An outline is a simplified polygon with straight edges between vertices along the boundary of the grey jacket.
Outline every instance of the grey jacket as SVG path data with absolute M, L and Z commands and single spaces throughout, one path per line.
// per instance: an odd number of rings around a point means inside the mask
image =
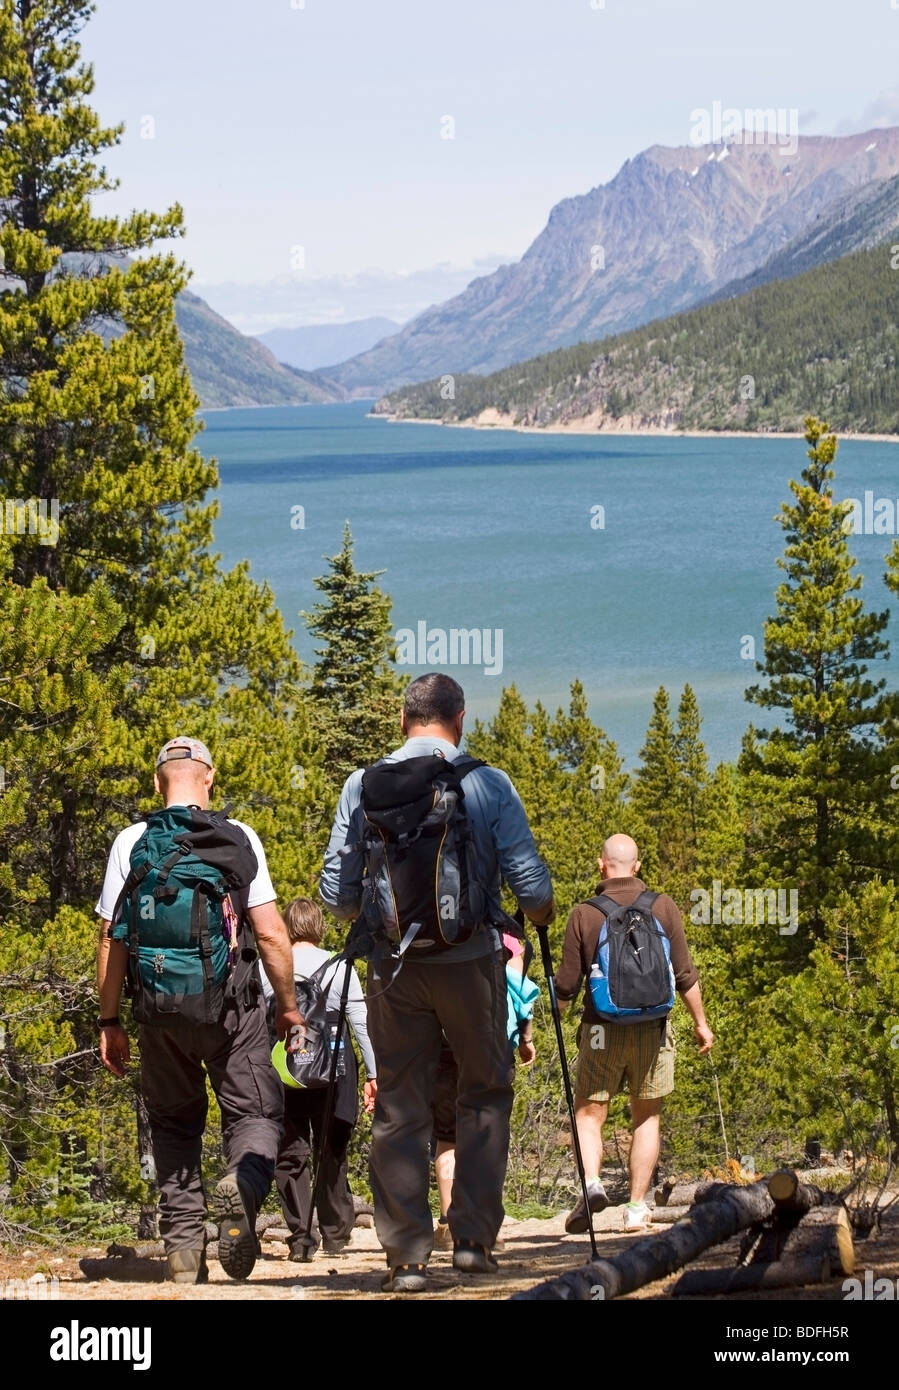
M 475 768 L 465 779 L 465 804 L 477 855 L 476 873 L 494 909 L 501 906 L 501 885 L 504 880 L 523 910 L 537 923 L 544 923 L 552 916 L 552 887 L 549 871 L 538 854 L 520 798 L 508 776 L 495 767 Z M 343 846 L 365 839 L 361 794 L 362 769 L 350 774 L 341 792 L 320 881 L 321 898 L 340 919 L 353 919 L 361 909 L 365 860 L 362 851 L 340 855 Z M 460 750 L 447 740 L 418 736 L 408 739 L 402 747 L 387 756 L 392 761 L 429 754 L 438 749 L 451 761 L 460 756 Z M 429 957 L 429 963 L 458 962 L 485 954 L 499 944 L 495 932 L 478 932 L 469 941 L 448 952 Z

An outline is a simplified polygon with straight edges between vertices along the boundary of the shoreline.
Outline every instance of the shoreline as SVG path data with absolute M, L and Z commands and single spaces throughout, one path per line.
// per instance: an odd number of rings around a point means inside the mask
M 502 422 L 498 420 L 445 421 L 440 418 L 411 418 L 371 412 L 369 418 L 382 419 L 389 423 L 420 425 L 439 425 L 443 427 L 482 430 L 500 430 L 539 435 L 562 434 L 585 435 L 597 438 L 644 437 L 706 439 L 730 438 L 798 440 L 805 440 L 804 432 L 733 430 L 682 430 L 675 427 L 654 427 L 602 428 L 583 419 L 565 424 L 549 426 L 529 426 Z M 899 434 L 842 433 L 834 430 L 839 441 L 899 443 Z

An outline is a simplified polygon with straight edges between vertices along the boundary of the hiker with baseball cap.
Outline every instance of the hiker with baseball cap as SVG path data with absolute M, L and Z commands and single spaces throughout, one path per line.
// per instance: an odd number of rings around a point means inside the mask
M 271 1185 L 282 1130 L 283 1090 L 271 1063 L 265 1007 L 256 965 L 258 951 L 276 996 L 276 1024 L 279 1035 L 299 1042 L 304 1024 L 296 1007 L 290 946 L 259 838 L 249 826 L 207 809 L 215 773 L 207 745 L 191 737 L 169 739 L 158 755 L 154 784 L 165 806 L 119 833 L 112 846 L 97 911 L 101 919 L 97 963 L 101 1061 L 115 1076 L 124 1077 L 130 1042 L 118 1014 L 123 985 L 127 987 L 139 1031 L 142 1093 L 149 1117 L 160 1202 L 160 1233 L 166 1249 L 168 1278 L 181 1283 L 206 1282 L 206 1203 L 201 1174 L 201 1146 L 207 1111 L 207 1074 L 220 1105 L 227 1174 L 216 1185 L 213 1202 L 219 1228 L 219 1260 L 231 1278 L 247 1278 L 259 1253 L 254 1221 Z

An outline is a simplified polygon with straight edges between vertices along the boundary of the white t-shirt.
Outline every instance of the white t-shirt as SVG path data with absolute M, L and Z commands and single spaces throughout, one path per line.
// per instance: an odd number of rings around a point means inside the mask
M 110 921 L 130 867 L 130 853 L 146 829 L 145 822 L 138 822 L 121 831 L 113 843 L 109 857 L 102 892 L 95 909 L 101 918 Z M 244 823 L 229 818 L 229 823 L 239 826 L 246 834 L 257 859 L 258 871 L 249 888 L 248 907 L 253 908 L 277 899 L 269 873 L 264 849 L 255 831 Z

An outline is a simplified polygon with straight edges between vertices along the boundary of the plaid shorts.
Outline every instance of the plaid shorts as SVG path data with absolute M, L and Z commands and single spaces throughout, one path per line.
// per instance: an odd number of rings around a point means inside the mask
M 625 1078 L 631 1099 L 658 1099 L 671 1093 L 674 1088 L 675 1043 L 670 1021 L 665 1021 L 664 1029 L 659 1021 L 636 1024 L 594 1023 L 582 1020 L 578 1032 L 579 1049 L 577 1062 L 576 1101 L 608 1102 L 614 1094 L 623 1090 Z

